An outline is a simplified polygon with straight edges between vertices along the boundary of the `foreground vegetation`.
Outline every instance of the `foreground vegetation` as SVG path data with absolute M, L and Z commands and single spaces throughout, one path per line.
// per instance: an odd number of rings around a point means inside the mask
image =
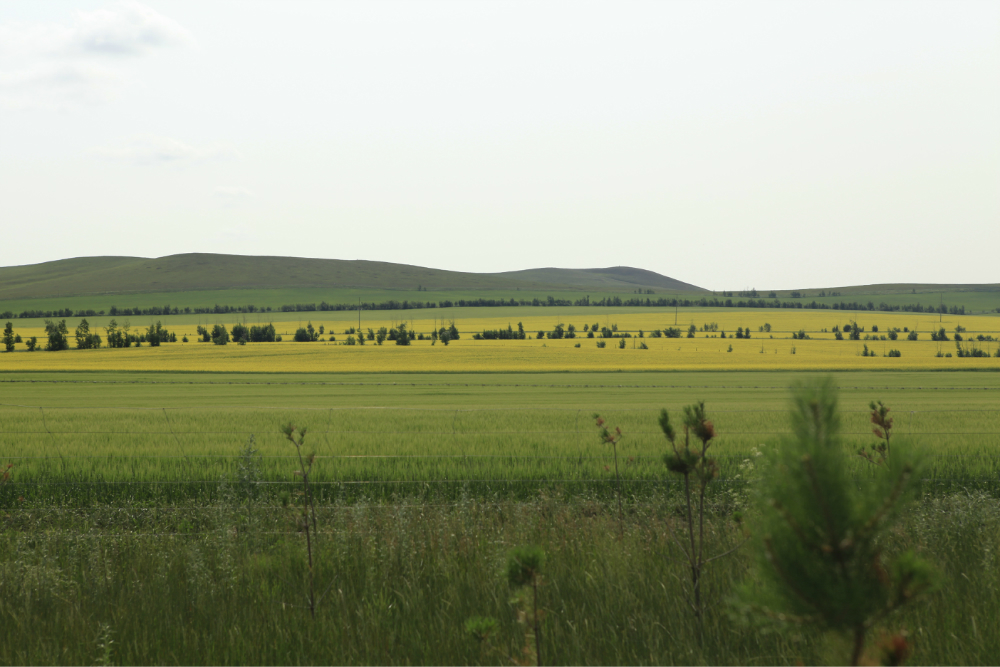
M 541 544 L 547 555 L 542 591 L 548 664 L 828 664 L 847 660 L 849 640 L 803 628 L 762 628 L 747 624 L 724 604 L 715 604 L 706 616 L 702 638 L 678 594 L 678 579 L 687 575 L 666 532 L 679 524 L 674 501 L 629 505 L 621 541 L 615 512 L 603 501 L 579 497 L 568 503 L 539 498 L 531 502 L 328 506 L 322 510 L 317 562 L 322 597 L 314 621 L 303 605 L 306 573 L 304 540 L 281 509 L 259 504 L 222 504 L 152 510 L 138 506 L 105 509 L 84 515 L 68 510 L 21 512 L 9 509 L 0 543 L 0 614 L 0 660 L 8 664 L 315 664 L 505 664 L 522 657 L 526 639 L 502 571 L 509 549 L 520 544 Z M 871 631 L 870 659 L 878 662 L 880 637 L 905 631 L 914 664 L 985 664 L 1000 652 L 1000 637 L 992 620 L 1000 611 L 997 551 L 1000 547 L 1000 503 L 988 493 L 929 496 L 904 518 L 891 550 L 915 549 L 944 574 L 939 589 Z M 711 568 L 705 585 L 712 601 L 724 600 L 746 576 L 753 555 L 745 548 Z M 710 521 L 710 547 L 720 549 L 742 540 L 742 531 L 723 514 Z M 499 623 L 487 645 L 466 633 L 465 621 L 474 616 L 494 617 Z
M 743 542 L 761 526 L 755 496 L 764 458 L 789 433 L 787 388 L 799 373 L 376 374 L 5 373 L 0 384 L 0 441 L 10 477 L 0 488 L 0 661 L 8 663 L 405 663 L 494 664 L 533 659 L 534 639 L 522 597 L 503 574 L 512 548 L 534 543 L 546 554 L 539 590 L 546 663 L 775 664 L 844 662 L 853 650 L 850 636 L 776 623 L 733 600 L 743 583 L 756 580 L 758 547 Z M 880 470 L 855 454 L 872 441 L 869 402 L 877 397 L 893 407 L 894 452 L 918 445 L 931 450 L 913 505 L 879 544 L 887 560 L 911 550 L 939 573 L 938 587 L 866 631 L 865 660 L 878 663 L 886 642 L 905 642 L 912 664 L 988 663 L 1000 648 L 992 618 L 1000 611 L 995 553 L 1000 544 L 996 441 L 1000 427 L 993 373 L 905 372 L 840 372 L 844 459 L 858 484 L 870 484 Z M 662 407 L 676 414 L 696 398 L 705 400 L 713 425 L 712 453 L 720 475 L 708 484 L 705 551 L 729 555 L 710 564 L 701 580 L 705 609 L 700 622 L 683 600 L 690 569 L 674 538 L 686 530 L 683 488 L 662 462 L 670 446 L 656 420 Z M 314 562 L 315 618 L 308 612 L 309 554 L 296 506 L 299 462 L 280 427 L 289 421 L 307 429 L 304 452 L 317 451 L 310 476 L 317 498 L 315 528 L 308 533 Z M 594 424 L 594 412 L 625 435 L 616 445 L 624 493 L 619 518 L 613 452 Z

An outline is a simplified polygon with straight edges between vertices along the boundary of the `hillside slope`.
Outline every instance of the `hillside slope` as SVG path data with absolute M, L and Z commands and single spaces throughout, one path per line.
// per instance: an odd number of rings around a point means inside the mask
M 652 288 L 677 292 L 706 291 L 702 288 L 651 271 L 629 267 L 613 267 L 601 269 L 573 269 L 545 268 L 497 273 L 493 275 L 540 283 L 559 284 L 581 288 L 604 289 L 623 289 Z
M 631 291 L 637 288 L 676 290 L 699 289 L 653 272 L 623 267 L 587 270 L 551 269 L 493 274 L 457 272 L 384 262 L 192 253 L 157 258 L 103 257 L 76 258 L 33 265 L 0 268 L 0 300 L 32 299 L 62 296 L 239 289 L 317 288 L 348 288 L 357 287 L 396 290 L 416 290 L 418 286 L 431 290 L 508 290 L 512 292 L 528 289 L 577 290 L 585 289 Z

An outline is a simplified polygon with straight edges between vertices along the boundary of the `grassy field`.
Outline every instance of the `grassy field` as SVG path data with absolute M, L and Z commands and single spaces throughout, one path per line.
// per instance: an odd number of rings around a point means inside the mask
M 641 496 L 662 490 L 666 480 L 660 459 L 666 445 L 655 421 L 660 407 L 678 411 L 683 404 L 705 399 L 720 435 L 716 448 L 725 478 L 739 485 L 740 468 L 762 445 L 787 432 L 784 406 L 788 387 L 798 373 L 747 373 L 423 375 L 403 383 L 395 375 L 338 375 L 72 374 L 10 374 L 0 385 L 0 440 L 4 454 L 17 465 L 16 483 L 7 490 L 35 503 L 65 496 L 67 482 L 87 492 L 86 503 L 124 497 L 218 498 L 221 480 L 234 480 L 242 448 L 252 434 L 261 456 L 260 473 L 279 492 L 294 468 L 293 453 L 279 428 L 288 421 L 310 429 L 310 450 L 319 455 L 316 479 L 335 497 L 450 496 L 472 493 L 478 497 L 533 496 L 540 488 L 559 489 L 562 494 L 608 492 L 613 478 L 611 452 L 598 444 L 592 414 L 599 413 L 626 433 L 621 470 L 630 494 Z M 930 476 L 949 485 L 994 479 L 1000 466 L 1000 454 L 991 446 L 1000 430 L 994 374 L 858 372 L 836 375 L 844 389 L 845 430 L 848 453 L 872 441 L 866 407 L 872 399 L 884 400 L 897 411 L 897 433 L 934 450 Z M 858 458 L 856 471 L 863 475 L 868 467 Z
M 752 513 L 755 448 L 772 447 L 787 429 L 788 386 L 806 374 L 789 372 L 674 373 L 336 374 L 5 372 L 0 379 L 0 462 L 14 462 L 11 481 L 0 488 L 0 661 L 9 664 L 292 664 L 511 664 L 527 642 L 501 568 L 512 546 L 539 543 L 548 554 L 541 591 L 548 664 L 830 664 L 845 660 L 848 639 L 796 628 L 765 632 L 730 611 L 724 600 L 754 571 L 748 546 L 712 566 L 705 587 L 721 605 L 712 608 L 701 633 L 684 605 L 678 582 L 687 576 L 669 534 L 678 530 L 678 493 L 659 458 L 667 447 L 656 426 L 656 412 L 704 399 L 717 428 L 721 476 L 712 495 L 708 531 L 712 554 L 739 546 L 747 526 L 734 520 L 736 510 Z M 845 423 L 845 452 L 871 441 L 866 404 L 879 398 L 894 408 L 898 447 L 926 446 L 934 455 L 919 500 L 885 546 L 889 553 L 913 548 L 941 571 L 942 585 L 928 597 L 870 630 L 871 660 L 880 634 L 906 631 L 915 664 L 983 664 L 1000 652 L 1000 636 L 991 620 L 1000 610 L 995 555 L 1000 547 L 996 441 L 1000 426 L 995 376 L 991 373 L 859 371 L 836 373 Z M 289 420 L 310 428 L 307 449 L 316 449 L 315 479 L 323 490 L 314 545 L 320 600 L 315 620 L 303 606 L 306 579 L 304 538 L 281 503 L 298 467 L 277 428 Z M 598 442 L 590 414 L 598 411 L 625 432 L 620 453 L 626 492 L 624 537 L 619 541 L 610 450 Z M 472 615 L 497 618 L 497 630 L 485 645 L 468 636 L 462 625 Z M 251 433 L 261 458 L 239 456 Z M 861 483 L 873 471 L 859 461 L 855 471 Z

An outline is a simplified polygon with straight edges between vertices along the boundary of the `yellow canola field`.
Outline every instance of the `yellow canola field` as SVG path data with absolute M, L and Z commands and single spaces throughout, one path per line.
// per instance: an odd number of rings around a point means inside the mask
M 417 340 L 410 346 L 382 345 L 349 346 L 327 343 L 269 343 L 219 346 L 203 343 L 176 343 L 155 347 L 29 353 L 25 351 L 0 354 L 0 372 L 27 371 L 195 371 L 236 372 L 444 372 L 744 370 L 843 370 L 866 369 L 910 370 L 1000 369 L 1000 358 L 936 357 L 937 350 L 955 353 L 955 344 L 924 341 L 869 342 L 756 338 L 748 340 L 711 338 L 677 339 L 626 338 L 626 349 L 618 349 L 618 339 L 606 339 L 606 348 L 598 349 L 595 339 L 502 341 L 475 341 L 464 338 L 447 346 Z M 898 359 L 881 356 L 893 348 L 903 353 Z M 865 343 L 878 357 L 860 357 Z M 995 355 L 997 342 L 980 344 Z M 638 349 L 643 340 L 649 349 Z
M 821 310 L 716 309 L 690 308 L 684 309 L 634 308 L 609 312 L 606 308 L 585 307 L 540 308 L 523 307 L 519 308 L 468 308 L 392 311 L 363 311 L 362 330 L 390 327 L 402 321 L 415 332 L 427 334 L 454 321 L 464 340 L 485 329 L 506 329 L 509 324 L 515 331 L 520 320 L 531 337 L 539 331 L 550 331 L 559 323 L 576 326 L 578 335 L 582 334 L 584 325 L 601 327 L 617 325 L 619 330 L 633 332 L 676 327 L 686 332 L 691 323 L 700 329 L 706 324 L 715 323 L 729 335 L 739 327 L 749 328 L 754 337 L 790 338 L 791 333 L 803 330 L 813 338 L 833 338 L 833 326 L 842 327 L 855 319 L 869 334 L 875 324 L 883 334 L 891 327 L 915 329 L 921 334 L 920 340 L 929 340 L 929 332 L 944 327 L 951 337 L 957 324 L 974 334 L 987 333 L 1000 338 L 1000 315 L 949 315 Z M 217 323 L 230 327 L 238 321 L 249 325 L 273 322 L 276 329 L 288 341 L 297 328 L 311 322 L 315 328 L 325 327 L 325 338 L 331 333 L 342 343 L 345 329 L 358 325 L 357 314 L 349 311 L 336 312 L 266 313 L 214 315 L 116 318 L 119 325 L 130 319 L 133 333 L 142 332 L 152 323 L 159 320 L 171 331 L 194 338 L 198 322 L 209 327 Z M 22 327 L 14 320 L 14 331 L 24 337 L 36 336 L 42 342 L 45 332 L 40 326 Z M 107 317 L 88 317 L 92 332 L 105 336 L 104 327 L 111 318 Z M 66 318 L 72 344 L 79 318 Z M 771 324 L 771 334 L 763 334 L 758 330 L 766 324 Z
M 832 338 L 833 326 L 843 327 L 854 319 L 868 333 L 875 324 L 883 334 L 891 327 L 915 329 L 928 341 L 930 331 L 944 327 L 950 336 L 958 324 L 970 331 L 988 333 L 1000 338 L 1000 316 L 949 315 L 839 311 L 736 309 L 679 309 L 676 315 L 673 309 L 635 309 L 625 312 L 608 313 L 605 309 L 591 308 L 548 309 L 547 314 L 537 315 L 534 308 L 508 309 L 478 308 L 461 311 L 477 310 L 476 317 L 454 317 L 455 324 L 464 338 L 485 330 L 506 329 L 509 324 L 515 331 L 520 321 L 530 336 L 540 331 L 550 331 L 558 324 L 575 325 L 579 337 L 585 325 L 611 328 L 615 324 L 620 330 L 633 332 L 676 327 L 685 332 L 692 323 L 699 329 L 714 322 L 730 336 L 738 327 L 749 328 L 756 339 L 765 324 L 771 324 L 771 333 L 775 338 L 789 337 L 791 333 L 805 330 L 810 336 Z M 321 326 L 341 340 L 345 329 L 357 326 L 357 319 L 349 313 L 338 313 L 338 320 L 327 313 L 267 313 L 247 320 L 247 324 L 273 321 L 278 331 L 290 334 L 299 326 L 311 322 L 317 329 Z M 427 333 L 453 321 L 448 309 L 435 312 L 423 310 L 393 311 L 396 317 L 378 311 L 363 313 L 362 329 L 390 327 L 402 321 L 419 333 Z M 169 329 L 193 335 L 195 325 L 172 325 L 164 318 Z M 229 325 L 238 318 L 229 315 L 231 320 L 219 319 L 219 323 Z M 433 313 L 438 317 L 426 317 Z

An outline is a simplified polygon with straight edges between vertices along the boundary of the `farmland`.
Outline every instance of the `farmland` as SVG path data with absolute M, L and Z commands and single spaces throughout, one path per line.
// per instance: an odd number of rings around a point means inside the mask
M 1000 317 L 888 313 L 838 313 L 826 311 L 764 311 L 753 309 L 692 309 L 654 312 L 637 308 L 602 315 L 584 308 L 512 309 L 455 308 L 448 318 L 419 318 L 420 312 L 396 313 L 363 313 L 362 330 L 406 324 L 410 329 L 427 336 L 441 326 L 454 322 L 463 336 L 447 346 L 417 339 L 409 346 L 382 345 L 344 346 L 346 328 L 357 327 L 357 313 L 317 313 L 315 320 L 300 313 L 258 314 L 237 319 L 184 315 L 156 318 L 179 336 L 194 341 L 198 325 L 272 322 L 285 339 L 284 343 L 217 346 L 195 342 L 167 344 L 157 348 L 106 349 L 26 354 L 22 343 L 15 354 L 0 356 L 0 371 L 97 371 L 332 372 L 462 372 L 736 370 L 992 370 L 1000 368 L 997 354 L 1000 336 Z M 472 340 L 472 335 L 485 330 L 516 328 L 520 322 L 528 334 L 525 340 Z M 289 342 L 295 329 L 308 323 L 328 331 L 321 342 L 300 344 Z M 584 325 L 611 329 L 630 338 L 608 338 L 603 349 L 583 332 Z M 835 340 L 834 327 L 842 329 L 854 320 L 865 329 L 861 340 Z M 559 323 L 575 325 L 576 338 L 538 339 L 537 332 L 549 332 Z M 990 357 L 959 358 L 953 337 L 957 326 L 962 328 L 963 347 L 980 349 Z M 24 320 L 14 329 L 24 338 L 45 336 L 39 322 Z M 650 337 L 652 331 L 676 326 L 685 338 Z M 89 318 L 91 328 L 99 332 L 111 318 Z M 945 328 L 949 341 L 933 342 L 929 334 Z M 746 329 L 752 338 L 734 339 L 736 328 Z M 900 330 L 896 341 L 882 339 L 891 328 Z M 71 333 L 80 319 L 71 318 L 66 321 Z M 906 340 L 908 330 L 918 333 L 917 341 Z M 685 336 L 690 325 L 697 330 L 692 339 Z M 900 357 L 887 357 L 889 350 L 899 350 Z M 796 339 L 801 331 L 808 339 Z M 860 356 L 867 349 L 872 356 Z
M 754 554 L 743 542 L 754 524 L 760 458 L 789 436 L 788 387 L 819 372 L 831 374 L 840 388 L 844 456 L 856 484 L 873 484 L 879 472 L 855 453 L 872 443 L 869 402 L 882 399 L 895 415 L 895 448 L 925 454 L 916 504 L 895 531 L 886 553 L 914 549 L 940 572 L 944 585 L 870 631 L 873 652 L 880 633 L 906 632 L 915 663 L 985 662 L 1000 649 L 1000 636 L 984 620 L 999 612 L 993 554 L 1000 548 L 998 347 L 1000 316 L 784 309 L 543 306 L 360 312 L 362 332 L 404 325 L 418 336 L 407 345 L 345 344 L 360 313 L 345 311 L 130 317 L 133 331 L 159 321 L 179 339 L 156 346 L 27 352 L 23 342 L 0 358 L 0 452 L 10 478 L 0 486 L 2 581 L 25 582 L 0 594 L 0 613 L 17 620 L 0 629 L 0 660 L 7 663 L 166 662 L 506 663 L 532 649 L 500 572 L 510 548 L 535 542 L 549 554 L 543 596 L 551 663 L 826 663 L 844 660 L 844 639 L 804 628 L 765 633 L 726 602 L 753 570 Z M 703 399 L 717 434 L 712 450 L 720 470 L 708 493 L 707 540 L 712 552 L 737 551 L 711 568 L 704 586 L 719 603 L 699 627 L 681 602 L 685 570 L 675 544 L 683 492 L 662 461 L 669 447 L 656 421 L 661 407 L 674 413 Z M 317 502 L 313 576 L 322 590 L 314 618 L 305 607 L 307 544 L 293 514 L 301 465 L 281 426 L 307 428 L 304 451 L 314 455 L 310 480 Z M 216 345 L 198 341 L 197 327 L 273 324 L 282 342 Z M 464 623 L 480 615 L 498 619 L 488 642 L 467 634 Z M 598 438 L 595 413 L 624 434 L 616 453 Z M 15 333 L 45 341 L 42 319 L 17 318 Z M 475 340 L 476 333 L 524 328 L 524 340 Z M 316 342 L 292 342 L 294 332 L 308 324 L 324 330 Z M 460 339 L 434 342 L 430 333 L 455 324 Z M 99 335 L 113 318 L 94 315 L 87 322 Z M 136 620 L 144 615 L 169 619 L 155 629 Z M 71 348 L 79 317 L 68 317 Z M 990 356 L 957 356 L 974 348 Z M 857 323 L 857 341 L 843 334 Z M 942 328 L 948 340 L 930 340 Z
M 664 481 L 661 457 L 665 444 L 654 421 L 660 406 L 675 410 L 696 398 L 708 402 L 721 437 L 716 449 L 730 479 L 755 448 L 786 433 L 785 392 L 794 374 L 717 373 L 587 373 L 476 375 L 422 375 L 404 379 L 391 375 L 255 375 L 151 374 L 132 377 L 118 374 L 9 374 L 0 386 L 4 452 L 18 467 L 18 479 L 30 482 L 25 497 L 60 495 L 67 479 L 90 489 L 90 498 L 165 495 L 216 498 L 219 480 L 233 478 L 243 444 L 252 436 L 261 455 L 262 480 L 286 485 L 293 455 L 278 426 L 289 421 L 310 429 L 310 447 L 320 458 L 315 480 L 337 497 L 448 496 L 471 492 L 480 496 L 531 495 L 544 486 L 606 491 L 612 478 L 610 452 L 597 444 L 592 415 L 597 412 L 626 432 L 624 475 L 633 494 L 645 495 Z M 910 441 L 933 448 L 935 461 L 928 474 L 950 483 L 992 480 L 1000 467 L 1000 455 L 991 446 L 1000 430 L 996 377 L 992 374 L 843 372 L 846 447 L 850 453 L 871 440 L 866 404 L 875 397 L 890 402 L 899 415 L 896 430 Z M 859 458 L 855 471 L 863 475 L 866 465 Z
M 672 588 L 683 574 L 668 539 L 678 498 L 660 459 L 667 445 L 656 429 L 656 411 L 704 399 L 718 429 L 719 482 L 712 493 L 711 548 L 730 548 L 742 539 L 731 513 L 751 503 L 756 453 L 787 433 L 787 386 L 802 374 L 785 372 L 561 373 L 290 374 L 81 372 L 5 372 L 0 387 L 0 440 L 14 475 L 0 490 L 6 532 L 0 542 L 5 581 L 23 582 L 0 597 L 0 610 L 18 621 L 3 624 L 0 646 L 4 662 L 82 663 L 104 655 L 124 663 L 148 662 L 156 654 L 175 662 L 497 663 L 520 652 L 525 640 L 498 572 L 508 548 L 531 541 L 545 546 L 549 559 L 544 592 L 553 662 L 762 664 L 837 661 L 845 651 L 839 639 L 810 632 L 761 634 L 724 612 L 709 616 L 703 645 Z M 893 406 L 901 444 L 933 450 L 919 506 L 904 521 L 905 545 L 931 557 L 949 582 L 925 601 L 896 616 L 888 628 L 908 627 L 917 663 L 986 662 L 1000 641 L 985 620 L 1000 609 L 990 591 L 999 584 L 990 556 L 999 545 L 1000 507 L 995 497 L 998 386 L 992 373 L 856 371 L 836 374 L 845 422 L 845 454 L 871 440 L 866 407 L 876 397 Z M 302 607 L 304 544 L 280 503 L 295 483 L 293 451 L 278 427 L 289 420 L 307 428 L 319 492 L 318 577 L 327 590 L 314 621 Z M 627 510 L 622 541 L 617 538 L 611 452 L 596 437 L 591 413 L 599 412 L 626 434 L 620 450 Z M 748 570 L 751 555 L 744 549 L 711 571 L 710 589 L 724 595 Z M 500 619 L 496 637 L 485 647 L 463 634 L 464 620 L 478 614 Z M 150 613 L 170 621 L 151 628 L 137 619 Z M 853 469 L 862 479 L 873 472 L 859 460 Z M 258 458 L 244 455 L 251 434 Z

